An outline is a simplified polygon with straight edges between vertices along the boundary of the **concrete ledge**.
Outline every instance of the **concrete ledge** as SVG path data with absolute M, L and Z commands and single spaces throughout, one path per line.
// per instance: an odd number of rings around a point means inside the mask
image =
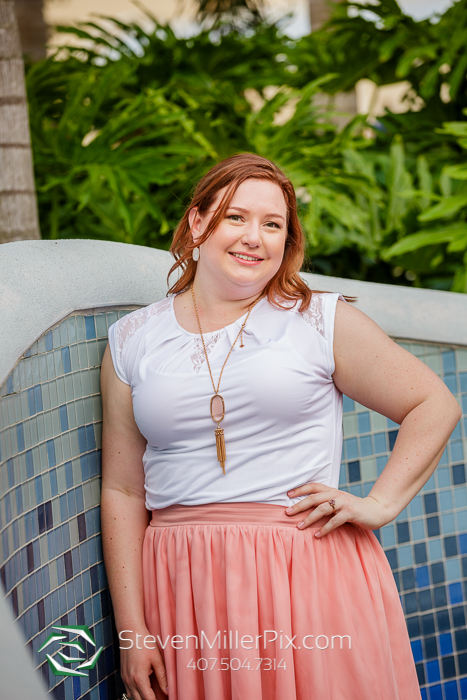
M 123 305 L 145 306 L 164 297 L 167 291 L 166 278 L 172 263 L 172 257 L 168 252 L 146 247 L 107 241 L 84 239 L 32 240 L 7 243 L 0 246 L 0 336 L 2 340 L 2 352 L 0 356 L 0 386 L 4 383 L 20 357 L 47 330 L 73 312 L 94 308 Z M 312 274 L 303 274 L 309 285 L 316 289 L 341 292 L 358 298 L 356 306 L 373 319 L 392 338 L 460 345 L 467 345 L 467 295 L 358 281 Z

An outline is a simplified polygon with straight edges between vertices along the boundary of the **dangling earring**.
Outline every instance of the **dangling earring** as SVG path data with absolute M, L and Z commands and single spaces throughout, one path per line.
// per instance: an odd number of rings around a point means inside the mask
M 199 251 L 199 247 L 197 247 L 193 249 L 192 254 L 192 258 L 195 262 L 199 260 L 200 253 Z

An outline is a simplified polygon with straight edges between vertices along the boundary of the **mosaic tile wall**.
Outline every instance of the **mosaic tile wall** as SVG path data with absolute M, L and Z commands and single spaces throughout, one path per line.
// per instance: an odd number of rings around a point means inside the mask
M 101 457 L 101 428 L 100 367 L 110 325 L 135 307 L 85 311 L 73 314 L 45 333 L 23 356 L 0 390 L 0 580 L 39 671 L 54 698 L 61 700 L 116 700 L 124 691 L 118 672 L 118 644 L 102 557 L 99 510 Z M 464 415 L 455 430 L 434 475 L 396 520 L 376 532 L 393 570 L 403 606 L 424 700 L 467 700 L 467 637 L 464 614 L 467 597 L 467 491 L 464 453 L 467 448 L 467 348 L 396 341 L 431 367 L 459 399 Z M 340 487 L 360 496 L 366 496 L 388 460 L 400 426 L 344 396 L 344 435 Z M 84 642 L 86 660 L 102 645 L 96 665 L 81 677 L 54 676 L 46 657 L 46 651 L 58 661 L 59 643 L 38 651 L 56 626 L 87 625 L 97 646 Z

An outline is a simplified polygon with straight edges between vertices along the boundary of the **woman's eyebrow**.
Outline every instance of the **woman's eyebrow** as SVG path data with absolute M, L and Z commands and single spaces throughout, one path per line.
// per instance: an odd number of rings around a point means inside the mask
M 250 213 L 250 211 L 241 207 L 233 206 L 229 206 L 228 209 L 233 209 L 239 211 L 243 213 Z M 277 213 L 268 213 L 264 216 L 268 217 L 272 217 L 279 218 L 285 221 L 284 217 L 281 215 Z

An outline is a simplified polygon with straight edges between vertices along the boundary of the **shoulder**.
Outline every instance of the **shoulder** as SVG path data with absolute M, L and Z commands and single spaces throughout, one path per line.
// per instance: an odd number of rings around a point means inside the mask
M 109 335 L 113 333 L 120 349 L 140 330 L 148 326 L 148 322 L 153 318 L 158 316 L 164 312 L 169 310 L 171 303 L 171 298 L 166 298 L 141 308 L 127 314 L 109 327 Z
M 300 307 L 300 302 L 297 302 L 293 309 L 300 318 L 306 323 L 313 328 L 324 338 L 332 335 L 332 328 L 334 324 L 334 317 L 336 310 L 336 303 L 345 306 L 350 306 L 340 293 L 330 292 L 313 292 L 311 298 L 309 306 L 301 312 Z

